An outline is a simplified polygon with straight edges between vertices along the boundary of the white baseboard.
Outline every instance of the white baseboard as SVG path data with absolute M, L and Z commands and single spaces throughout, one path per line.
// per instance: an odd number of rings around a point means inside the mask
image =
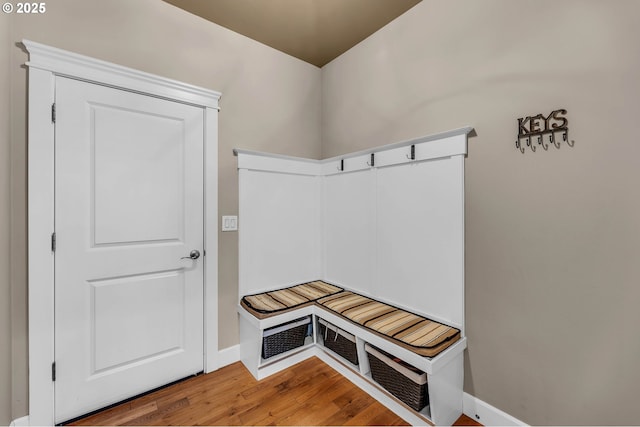
M 29 415 L 13 420 L 10 424 L 11 427 L 25 427 L 29 426 Z
M 486 426 L 527 426 L 527 424 L 491 405 L 465 392 L 463 395 L 463 413 L 472 419 L 473 419 Z
M 219 358 L 220 368 L 227 366 L 240 360 L 240 348 L 239 344 L 234 346 L 223 349 L 219 351 Z

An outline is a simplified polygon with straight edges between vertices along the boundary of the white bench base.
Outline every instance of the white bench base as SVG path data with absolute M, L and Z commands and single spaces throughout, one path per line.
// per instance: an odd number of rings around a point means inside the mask
M 434 358 L 426 358 L 397 345 L 317 305 L 312 305 L 264 319 L 257 319 L 238 304 L 238 311 L 240 319 L 240 360 L 258 381 L 313 356 L 319 358 L 406 421 L 413 425 L 451 425 L 462 413 L 463 391 L 463 353 L 467 343 L 465 336 Z M 420 412 L 413 410 L 382 388 L 372 380 L 364 346 L 367 342 L 402 359 L 427 373 L 430 404 Z M 261 358 L 262 336 L 264 330 L 311 314 L 314 331 L 312 341 L 300 347 L 265 360 Z M 316 329 L 316 317 L 322 318 L 356 337 L 356 345 L 359 362 L 359 366 L 354 365 L 318 343 Z

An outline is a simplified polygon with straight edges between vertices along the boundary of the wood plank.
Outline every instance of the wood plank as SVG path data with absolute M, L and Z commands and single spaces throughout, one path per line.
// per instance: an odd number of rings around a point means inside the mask
M 260 381 L 256 381 L 239 361 L 210 374 L 197 376 L 76 421 L 72 425 L 234 425 L 408 425 L 403 420 L 320 360 L 313 357 Z M 477 422 L 463 415 L 454 425 L 479 426 Z
M 455 423 L 454 425 L 457 426 L 484 426 L 475 420 L 463 414 L 458 419 Z

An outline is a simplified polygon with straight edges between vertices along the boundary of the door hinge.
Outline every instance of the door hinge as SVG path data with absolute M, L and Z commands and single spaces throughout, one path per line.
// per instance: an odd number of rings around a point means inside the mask
M 54 252 L 56 251 L 56 234 L 54 231 L 51 236 L 51 251 Z
M 56 364 L 54 361 L 52 364 L 52 381 L 55 382 L 56 380 Z
M 56 105 L 54 102 L 51 107 L 51 120 L 55 125 L 56 119 Z

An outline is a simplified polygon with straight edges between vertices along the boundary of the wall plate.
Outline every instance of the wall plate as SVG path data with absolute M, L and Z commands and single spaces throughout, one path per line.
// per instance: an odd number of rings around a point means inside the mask
M 222 216 L 222 230 L 223 232 L 228 231 L 237 231 L 238 229 L 238 217 L 236 216 Z

